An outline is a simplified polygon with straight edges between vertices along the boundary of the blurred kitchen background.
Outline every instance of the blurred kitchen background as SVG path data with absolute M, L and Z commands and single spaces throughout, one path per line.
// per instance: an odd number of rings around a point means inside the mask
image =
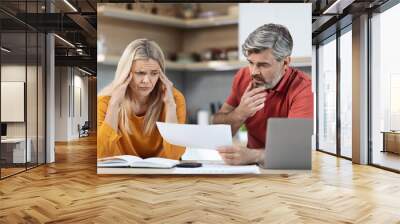
M 311 32 L 311 4 L 268 4 L 206 3 L 167 4 L 153 3 L 103 3 L 97 5 L 98 16 L 97 21 L 97 89 L 98 93 L 113 80 L 119 58 L 127 44 L 138 38 L 147 38 L 156 41 L 161 47 L 167 59 L 166 74 L 174 84 L 185 96 L 187 105 L 187 123 L 198 124 L 207 124 L 211 117 L 223 104 L 230 92 L 233 78 L 238 69 L 248 64 L 245 58 L 241 56 L 240 47 L 248 34 L 260 25 L 270 22 L 280 23 L 286 25 L 294 38 L 294 45 L 292 65 L 311 75 L 311 59 L 312 53 Z

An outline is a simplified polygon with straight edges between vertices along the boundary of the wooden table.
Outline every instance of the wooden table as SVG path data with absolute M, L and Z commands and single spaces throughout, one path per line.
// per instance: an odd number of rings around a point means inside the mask
M 383 148 L 382 152 L 390 152 L 398 154 L 400 154 L 400 131 L 384 131 L 380 133 L 383 133 Z
M 297 173 L 305 174 L 310 173 L 311 175 L 311 170 L 286 170 L 264 169 L 257 166 L 247 166 L 249 169 L 254 171 L 254 173 L 240 173 L 241 169 L 235 169 L 241 166 L 227 166 L 232 169 L 231 172 L 225 173 L 219 173 L 218 170 L 219 167 L 226 167 L 223 162 L 215 161 L 196 161 L 202 163 L 204 167 L 196 168 L 179 168 L 165 169 L 143 168 L 105 168 L 97 167 L 97 174 L 126 174 L 139 175 L 143 174 L 180 175 L 254 175 L 277 174 L 299 174 Z M 215 172 L 213 172 L 213 168 L 217 168 Z
M 1 140 L 2 154 L 1 159 L 5 160 L 5 163 L 16 164 L 23 164 L 27 162 L 31 162 L 32 158 L 31 148 L 32 146 L 32 142 L 31 138 L 6 138 Z M 27 147 L 24 146 L 26 145 Z

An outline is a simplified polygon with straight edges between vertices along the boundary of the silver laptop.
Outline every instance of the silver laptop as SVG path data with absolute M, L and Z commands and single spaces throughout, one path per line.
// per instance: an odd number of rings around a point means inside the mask
M 264 168 L 269 169 L 278 169 L 311 170 L 311 153 L 312 147 L 311 147 L 313 128 L 313 120 L 311 119 L 274 118 L 270 118 L 268 121 L 267 134 L 264 163 Z

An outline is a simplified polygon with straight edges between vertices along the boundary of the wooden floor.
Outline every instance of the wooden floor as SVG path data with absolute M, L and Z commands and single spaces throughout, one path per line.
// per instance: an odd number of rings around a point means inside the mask
M 27 167 L 25 167 L 25 164 L 18 164 L 18 166 L 16 167 L 11 167 L 1 168 L 1 178 L 5 178 L 12 175 L 25 171 L 28 169 L 31 169 L 37 167 L 37 165 L 38 164 L 34 163 L 29 164 L 28 162 Z
M 400 155 L 391 152 L 387 152 L 375 151 L 373 155 L 373 163 L 379 165 L 393 169 L 398 170 L 400 170 Z
M 400 175 L 369 166 L 352 165 L 350 161 L 336 158 L 319 152 L 313 153 L 313 173 L 309 174 L 254 176 L 239 175 L 226 177 L 218 176 L 99 176 L 95 173 L 96 151 L 95 138 L 86 138 L 80 141 L 62 145 L 58 144 L 56 148 L 56 163 L 39 167 L 0 181 L 0 223 L 173 223 L 382 223 L 400 223 Z
M 1 168 L 1 176 L 2 178 L 18 173 L 26 170 L 26 168 L 25 167 L 21 168 L 22 167 L 14 168 L 3 168 L 5 167 Z

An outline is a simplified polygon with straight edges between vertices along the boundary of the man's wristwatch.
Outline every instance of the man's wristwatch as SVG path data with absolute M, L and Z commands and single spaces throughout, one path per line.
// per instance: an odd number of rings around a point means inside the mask
M 256 164 L 262 168 L 264 167 L 264 150 L 260 150 L 257 156 L 256 160 Z

